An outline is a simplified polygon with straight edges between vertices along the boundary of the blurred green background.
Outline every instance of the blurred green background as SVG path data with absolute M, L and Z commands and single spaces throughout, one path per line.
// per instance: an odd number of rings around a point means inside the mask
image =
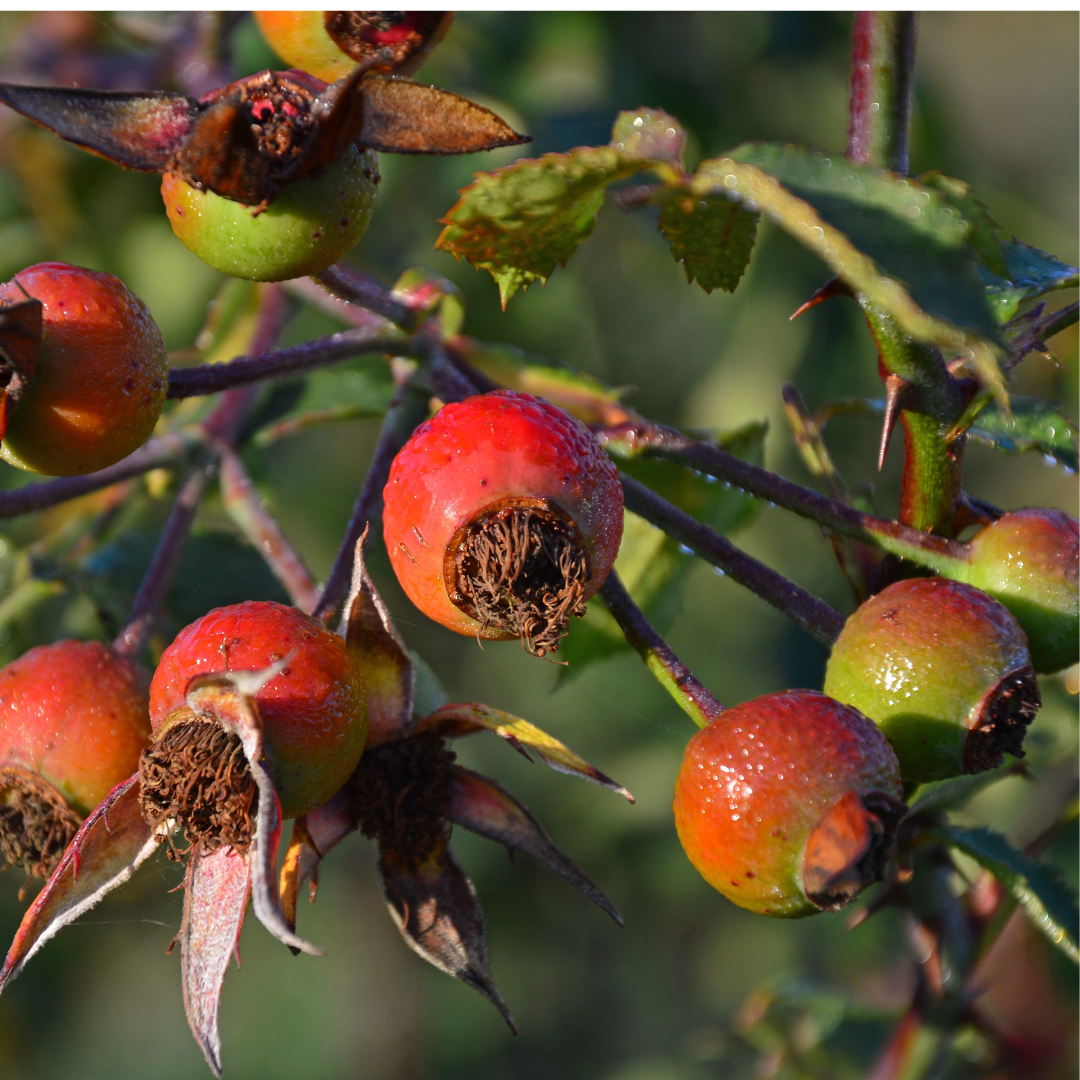
M 480 996 L 425 965 L 402 944 L 378 896 L 370 845 L 353 836 L 324 865 L 318 903 L 301 911 L 301 932 L 327 950 L 326 958 L 292 957 L 251 918 L 242 939 L 243 969 L 228 976 L 221 1010 L 226 1075 L 234 1080 L 502 1080 L 697 1080 L 709 1077 L 862 1077 L 914 985 L 900 918 L 888 910 L 849 933 L 845 914 L 789 923 L 750 916 L 711 891 L 683 857 L 672 828 L 671 787 L 691 725 L 630 653 L 567 674 L 507 643 L 479 647 L 424 620 L 402 595 L 376 542 L 373 569 L 407 642 L 430 662 L 453 700 L 480 700 L 536 721 L 635 792 L 637 804 L 526 763 L 494 738 L 457 745 L 461 761 L 501 780 L 610 896 L 627 921 L 623 931 L 545 870 L 458 830 L 454 844 L 486 908 L 493 973 L 522 1031 L 515 1039 Z M 873 349 L 854 303 L 832 300 L 792 323 L 787 316 L 828 277 L 823 265 L 766 222 L 747 275 L 733 296 L 688 286 L 649 215 L 606 206 L 594 235 L 548 285 L 519 295 L 503 314 L 491 278 L 433 250 L 440 219 L 473 172 L 513 160 L 513 150 L 457 159 L 384 158 L 376 219 L 350 259 L 389 285 L 410 265 L 426 264 L 459 284 L 468 302 L 466 333 L 561 359 L 631 391 L 627 401 L 660 421 L 722 430 L 766 418 L 768 466 L 808 483 L 782 416 L 780 384 L 795 381 L 811 408 L 840 395 L 880 395 Z M 835 152 L 845 145 L 850 13 L 462 13 L 421 77 L 486 103 L 536 139 L 528 155 L 605 142 L 616 110 L 644 105 L 666 108 L 687 126 L 691 161 L 753 138 L 807 142 Z M 1077 15 L 1073 13 L 929 14 L 921 19 L 911 170 L 937 169 L 968 180 L 1006 232 L 1077 262 Z M 209 1075 L 183 1018 L 178 957 L 163 954 L 181 919 L 180 872 L 162 857 L 42 951 L 0 1001 L 0 1077 L 177 1080 Z M 117 273 L 152 307 L 172 350 L 191 347 L 221 280 L 171 236 L 153 176 L 122 172 L 23 123 L 0 115 L 0 278 L 52 257 Z M 41 539 L 71 523 L 62 512 L 4 525 L 0 542 L 0 659 L 64 635 L 105 635 L 122 616 L 168 504 L 160 491 L 137 486 L 128 507 L 107 520 L 96 555 Z M 700 563 L 693 565 L 669 642 L 726 704 L 790 686 L 819 686 L 825 653 L 771 609 Z M 317 575 L 326 574 L 374 445 L 378 421 L 356 421 L 307 432 L 246 456 L 270 503 Z M 964 814 L 1025 843 L 1055 817 L 1075 786 L 1076 698 L 1060 677 L 1043 682 L 1046 705 L 1029 738 L 1033 779 L 1002 781 Z M 169 604 L 173 629 L 217 604 L 281 593 L 211 498 Z M 851 607 L 845 584 L 816 526 L 766 508 L 736 542 L 845 611 Z M 972 445 L 965 488 L 1001 506 L 1054 505 L 1077 514 L 1076 478 L 1032 455 L 1009 457 Z M 78 16 L 49 39 L 60 56 L 107 57 L 116 86 L 147 79 L 155 49 L 107 17 Z M 875 474 L 876 421 L 842 417 L 829 428 L 829 443 L 851 487 L 872 481 L 879 512 L 895 513 L 901 449 L 894 445 L 882 474 Z M 1046 1002 L 1032 1023 L 1054 1021 L 1064 1056 L 1045 1075 L 1075 1075 L 1075 970 L 1045 955 L 1038 939 L 1028 955 Z M 1016 390 L 1057 399 L 1076 418 L 1077 328 L 1053 341 L 1062 368 L 1034 355 L 1017 370 Z M 9 74 L 50 64 L 28 48 L 44 36 L 22 15 L 0 16 L 0 60 Z M 277 65 L 248 16 L 235 24 L 235 75 Z M 377 396 L 386 382 L 382 360 L 340 367 L 323 392 L 352 383 Z M 19 873 L 0 877 L 0 939 L 8 940 L 20 920 Z M 949 1075 L 995 1075 L 987 1046 L 973 1037 Z M 1048 853 L 1076 884 L 1076 825 Z M 285 341 L 327 332 L 332 324 L 307 310 L 288 328 Z M 47 584 L 41 596 L 14 589 L 30 566 Z M 95 86 L 91 59 L 71 77 Z M 2 465 L 5 487 L 27 479 Z

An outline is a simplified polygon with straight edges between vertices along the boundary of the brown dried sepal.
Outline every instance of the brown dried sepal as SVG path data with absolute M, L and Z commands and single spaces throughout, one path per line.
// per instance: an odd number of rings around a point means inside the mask
M 43 333 L 43 307 L 42 302 L 27 295 L 26 299 L 8 303 L 0 303 L 0 439 L 5 434 L 7 413 L 12 403 L 18 400 L 25 391 L 37 367 Z
M 170 846 L 169 857 L 179 861 L 196 848 L 205 856 L 228 844 L 241 854 L 246 853 L 253 839 L 258 792 L 239 737 L 213 721 L 197 719 L 188 711 L 190 718 L 181 719 L 163 728 L 155 742 L 141 753 L 139 765 L 141 809 L 145 820 L 154 830 L 172 818 L 183 827 L 190 847 L 181 851 Z
M 79 829 L 82 819 L 69 805 L 60 791 L 38 774 L 22 767 L 9 765 L 0 767 L 0 850 L 9 864 L 21 866 L 29 876 L 48 879 L 66 848 Z
M 389 50 L 392 60 L 372 68 L 373 72 L 406 74 L 416 69 L 445 34 L 453 18 L 453 13 L 429 11 L 420 12 L 328 11 L 324 13 L 324 26 L 328 35 L 345 54 L 360 63 Z
M 434 733 L 424 733 L 414 737 L 385 744 L 366 751 L 344 790 L 350 809 L 364 836 L 377 841 L 381 854 L 389 855 L 415 869 L 443 849 L 449 837 L 451 826 L 448 812 L 455 755 L 445 747 L 442 739 Z
M 850 791 L 827 812 L 810 833 L 803 862 L 803 888 L 809 900 L 823 911 L 837 911 L 851 904 L 866 887 L 882 880 L 890 857 L 895 849 L 896 831 L 906 810 L 904 804 L 883 793 L 872 792 L 862 797 Z
M 558 506 L 548 499 L 516 498 L 496 503 L 456 531 L 446 548 L 444 578 L 450 600 L 485 628 L 492 627 L 519 636 L 525 649 L 540 657 L 557 650 L 561 639 L 567 632 L 570 617 L 585 615 L 584 592 L 591 573 L 584 541 L 575 522 Z
M 1018 758 L 1024 756 L 1023 744 L 1027 729 L 1042 703 L 1037 681 L 1032 666 L 1025 666 L 1002 677 L 984 696 L 977 715 L 965 742 L 963 758 L 964 772 L 972 774 L 996 768 L 1002 764 L 1006 752 Z

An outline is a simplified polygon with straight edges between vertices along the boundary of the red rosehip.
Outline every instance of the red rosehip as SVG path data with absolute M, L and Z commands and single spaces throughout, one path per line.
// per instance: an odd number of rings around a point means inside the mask
M 384 492 L 384 538 L 397 578 L 413 602 L 431 618 L 460 633 L 498 641 L 519 637 L 526 648 L 540 656 L 556 649 L 572 614 L 584 614 L 584 602 L 601 587 L 615 560 L 623 529 L 623 498 L 616 468 L 586 427 L 556 406 L 522 393 L 500 390 L 446 406 L 418 429 L 394 460 Z
M 676 783 L 674 805 L 676 828 L 686 855 L 708 883 L 739 906 L 776 917 L 797 917 L 846 906 L 868 885 L 882 879 L 902 811 L 900 770 L 895 755 L 875 725 L 854 710 L 817 691 L 793 690 L 762 697 L 722 712 L 689 741 Z
M 185 826 L 190 840 L 222 841 L 218 835 L 199 836 L 204 825 L 212 832 L 223 823 L 194 820 L 200 811 L 171 802 L 178 788 L 194 790 L 193 769 L 202 772 L 204 791 L 220 781 L 223 795 L 237 784 L 245 818 L 255 791 L 236 736 L 228 734 L 219 725 L 196 718 L 184 697 L 192 678 L 222 671 L 261 670 L 292 654 L 287 667 L 254 695 L 284 818 L 305 814 L 334 795 L 357 766 L 366 739 L 366 697 L 342 639 L 297 609 L 272 602 L 252 601 L 213 610 L 183 630 L 163 654 L 150 687 L 150 714 L 155 740 L 141 762 L 144 811 L 151 805 L 157 818 L 176 817 Z
M 963 580 L 994 597 L 1009 608 L 1027 635 L 1034 671 L 1045 673 L 1061 670 L 1080 660 L 1080 612 L 1078 608 L 1078 574 L 1080 555 L 1078 520 L 1059 510 L 1031 508 L 1009 513 L 979 532 L 971 541 L 968 567 Z
M 32 649 L 0 671 L 0 846 L 9 862 L 22 864 L 30 874 L 47 877 L 82 820 L 113 788 L 135 772 L 141 752 L 149 740 L 148 690 L 149 672 L 99 642 L 63 641 Z
M 168 379 L 168 362 L 162 335 L 145 304 L 114 276 L 53 261 L 28 268 L 0 287 L 0 303 L 17 303 L 31 296 L 43 304 L 43 331 L 37 363 L 25 390 L 10 408 L 0 450 L 5 460 L 21 468 L 57 476 L 80 475 L 109 466 L 138 448 L 151 435 L 165 401 Z
M 966 584 L 941 578 L 919 578 L 894 583 L 861 605 L 848 619 L 830 654 L 824 682 L 824 691 L 876 721 L 897 753 L 905 781 L 925 782 L 998 767 L 1006 752 L 1022 757 L 1025 732 L 1041 702 L 1024 633 L 1012 614 L 993 598 Z

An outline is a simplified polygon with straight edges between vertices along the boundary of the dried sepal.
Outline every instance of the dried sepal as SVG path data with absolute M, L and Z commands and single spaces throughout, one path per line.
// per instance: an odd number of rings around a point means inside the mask
M 359 62 L 390 53 L 374 70 L 380 73 L 394 72 L 405 74 L 418 69 L 433 47 L 441 41 L 453 20 L 453 13 L 432 11 L 410 12 L 326 11 L 323 22 L 326 33 L 342 52 Z
M 608 914 L 618 925 L 623 926 L 623 920 L 613 904 L 582 870 L 552 842 L 544 829 L 527 808 L 495 782 L 455 764 L 451 769 L 449 816 L 453 822 L 482 836 L 528 856 L 567 881 Z
M 351 589 L 343 611 L 339 634 L 345 639 L 353 665 L 367 690 L 368 706 L 368 746 L 374 746 L 402 735 L 412 716 L 415 679 L 415 667 L 386 607 L 367 572 L 363 556 L 363 545 L 367 533 L 366 529 L 356 546 Z
M 143 819 L 139 804 L 139 785 L 137 774 L 115 787 L 84 822 L 42 890 L 24 916 L 0 973 L 0 991 L 16 976 L 29 958 L 60 929 L 90 909 L 112 890 L 128 881 L 138 867 L 156 848 L 160 840 Z
M 235 953 L 239 963 L 238 942 L 251 889 L 251 865 L 249 859 L 224 846 L 208 856 L 197 848 L 191 855 L 185 885 L 184 916 L 180 934 L 183 994 L 185 1010 L 191 1030 L 215 1076 L 221 1076 L 222 1070 L 218 1014 L 222 984 L 230 957 Z
M 579 777 L 619 793 L 633 803 L 634 798 L 627 789 L 581 758 L 559 741 L 529 722 L 502 711 L 477 703 L 447 704 L 416 725 L 414 732 L 432 730 L 447 738 L 460 738 L 486 729 L 505 739 L 527 759 L 541 762 L 556 771 Z
M 282 823 L 280 802 L 274 785 L 272 771 L 263 743 L 262 725 L 254 695 L 287 666 L 291 655 L 268 668 L 255 672 L 224 672 L 192 679 L 185 694 L 188 707 L 198 716 L 216 721 L 239 737 L 259 794 L 255 834 L 249 855 L 252 869 L 252 898 L 256 916 L 273 936 L 292 948 L 321 956 L 321 950 L 296 936 L 289 927 L 281 908 L 277 882 L 277 861 Z
M 43 305 L 39 299 L 28 297 L 23 300 L 0 305 L 0 439 L 6 432 L 6 422 L 10 405 L 20 397 L 28 385 L 37 367 L 43 331 Z
M 477 990 L 497 1008 L 513 1032 L 517 1032 L 511 1014 L 494 983 L 489 969 L 484 918 L 474 887 L 459 866 L 448 843 L 444 844 L 418 866 L 401 853 L 383 850 L 378 864 L 380 881 L 392 918 L 409 946 L 431 964 Z

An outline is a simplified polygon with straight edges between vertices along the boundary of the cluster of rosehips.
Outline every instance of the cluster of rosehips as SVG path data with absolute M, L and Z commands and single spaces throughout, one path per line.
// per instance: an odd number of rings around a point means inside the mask
M 47 937 L 122 881 L 163 841 L 188 865 L 186 912 L 181 938 L 188 1016 L 213 1068 L 220 1069 L 216 1021 L 220 981 L 250 896 L 260 921 L 291 948 L 313 950 L 295 934 L 295 891 L 331 845 L 357 827 L 380 842 L 380 872 L 400 899 L 395 918 L 428 955 L 502 1004 L 486 973 L 482 937 L 448 958 L 416 928 L 412 900 L 427 898 L 420 869 L 443 888 L 449 911 L 467 889 L 447 845 L 451 819 L 505 839 L 477 807 L 494 799 L 525 851 L 556 851 L 530 816 L 502 790 L 456 767 L 442 740 L 483 725 L 452 715 L 413 719 L 410 691 L 390 709 L 371 686 L 372 749 L 364 758 L 369 712 L 365 647 L 291 607 L 253 602 L 213 611 L 182 631 L 164 653 L 151 680 L 134 659 L 96 643 L 66 641 L 33 649 L 0 672 L 0 846 L 7 861 L 50 880 L 26 916 L 0 977 L 1 987 Z M 987 525 L 969 542 L 961 580 L 923 577 L 897 581 L 866 601 L 848 620 L 829 658 L 824 689 L 775 693 L 717 713 L 690 742 L 675 786 L 675 821 L 684 850 L 708 882 L 736 903 L 767 915 L 798 916 L 842 908 L 885 874 L 912 785 L 995 768 L 1021 747 L 1040 700 L 1035 676 L 1077 661 L 1077 521 L 1058 511 L 1020 510 Z M 410 144 L 407 130 L 452 125 L 444 113 L 425 120 L 409 112 L 413 83 L 381 76 L 411 70 L 445 29 L 445 17 L 410 14 L 395 20 L 329 18 L 370 13 L 264 13 L 259 22 L 286 57 L 336 81 L 329 86 L 306 72 L 262 73 L 194 101 L 179 95 L 97 95 L 96 114 L 58 107 L 90 93 L 3 87 L 0 98 L 60 133 L 128 165 L 162 171 L 165 203 L 177 236 L 214 265 L 237 276 L 276 280 L 320 271 L 355 243 L 370 217 L 378 175 L 374 149 L 443 153 L 521 141 L 490 114 L 453 136 Z M 613 568 L 624 525 L 618 471 L 587 427 L 558 408 L 528 395 L 502 390 L 446 405 L 417 429 L 395 459 L 384 491 L 384 538 L 397 578 L 418 608 L 453 631 L 486 639 L 517 639 L 537 657 L 551 654 Z M 13 465 L 55 475 L 86 473 L 117 461 L 146 441 L 162 409 L 169 374 L 162 338 L 143 304 L 112 276 L 49 262 L 26 270 L 1 288 L 2 455 Z M 300 818 L 279 889 L 274 884 L 281 822 Z M 558 872 L 608 902 L 559 852 Z M 229 933 L 208 933 L 212 913 Z

